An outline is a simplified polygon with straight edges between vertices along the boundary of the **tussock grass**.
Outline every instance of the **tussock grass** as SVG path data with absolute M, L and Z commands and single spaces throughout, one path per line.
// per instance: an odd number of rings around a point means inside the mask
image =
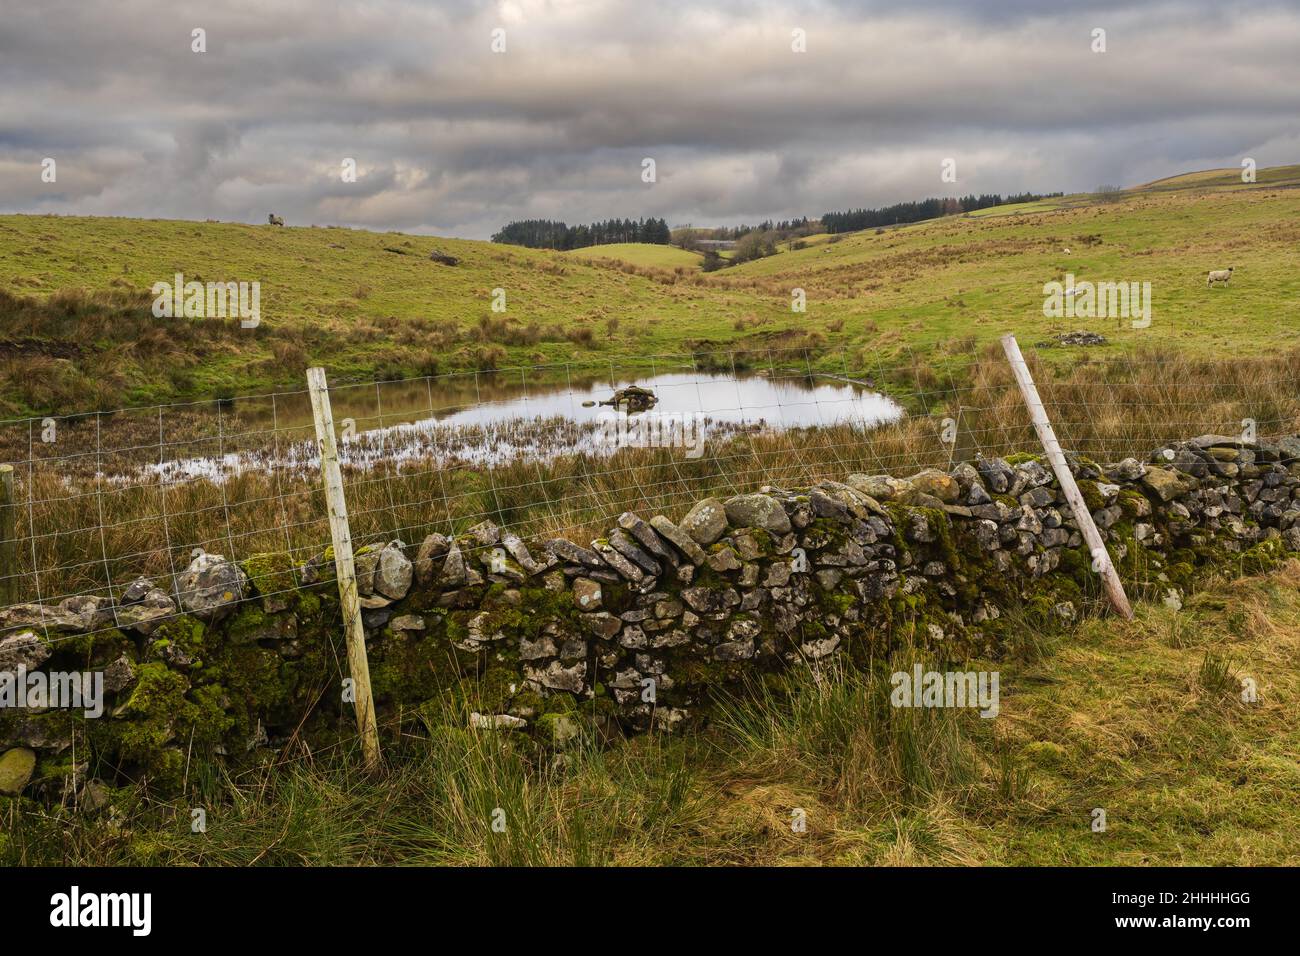
M 92 814 L 9 801 L 0 804 L 0 863 L 22 864 L 662 865 L 666 864 L 1067 865 L 1295 865 L 1300 859 L 1294 836 L 1300 826 L 1300 735 L 1294 717 L 1300 696 L 1300 561 L 1269 575 L 1221 583 L 1189 599 L 1183 611 L 1140 603 L 1136 620 L 1086 619 L 1038 661 L 968 662 L 961 668 L 997 668 L 1002 674 L 1001 714 L 987 721 L 968 711 L 896 710 L 888 705 L 888 671 L 911 662 L 906 653 L 865 673 L 834 667 L 796 669 L 787 682 L 758 685 L 724 703 L 708 730 L 687 738 L 649 736 L 597 745 L 589 740 L 560 756 L 538 751 L 521 736 L 465 731 L 464 714 L 435 704 L 388 747 L 388 770 L 373 779 L 360 770 L 360 755 L 344 747 L 309 754 L 300 745 L 239 776 L 189 777 L 190 794 L 173 804 L 155 803 L 142 791 L 118 791 L 111 807 Z M 1259 702 L 1246 705 L 1214 664 L 1212 688 L 1201 679 L 1209 648 L 1258 682 Z M 1238 631 L 1231 617 L 1266 612 L 1272 628 Z M 1186 621 L 1187 647 L 1171 647 L 1166 639 L 1172 617 Z M 207 833 L 190 833 L 190 810 L 207 808 Z M 1093 808 L 1106 809 L 1106 832 L 1091 830 Z M 806 832 L 792 828 L 796 809 L 805 812 Z M 493 832 L 493 813 L 500 808 L 506 829 Z
M 956 792 L 969 786 L 975 775 L 970 754 L 965 751 L 955 715 L 951 711 L 893 708 L 889 700 L 891 687 L 884 669 L 861 672 L 839 666 L 822 669 L 801 669 L 776 693 L 764 683 L 747 689 L 722 708 L 714 722 L 729 742 L 760 762 L 749 764 L 755 774 L 776 777 L 789 774 L 816 779 L 827 795 L 847 804 L 910 806 Z M 911 660 L 899 657 L 893 669 L 910 671 Z
M 466 430 L 440 441 L 441 465 L 417 456 L 395 464 L 394 453 L 428 453 L 416 435 L 364 439 L 350 455 L 375 467 L 349 469 L 346 480 L 354 540 L 363 545 L 399 538 L 413 544 L 432 531 L 460 532 L 486 517 L 527 537 L 567 536 L 584 543 L 605 532 L 622 510 L 678 517 L 703 496 L 743 493 L 767 485 L 799 487 L 856 473 L 908 475 L 924 467 L 949 468 L 954 460 L 1040 450 L 1005 360 L 982 348 L 958 375 L 936 375 L 921 367 L 896 367 L 871 380 L 904 403 L 909 414 L 898 422 L 866 430 L 852 425 L 716 434 L 696 460 L 673 448 L 623 448 L 610 457 L 573 453 L 542 462 L 530 454 L 493 466 L 474 463 L 473 450 L 502 442 L 556 451 L 582 429 L 574 423 L 557 420 Z M 290 551 L 297 564 L 324 550 L 330 539 L 317 475 L 308 468 L 264 470 L 299 442 L 303 455 L 313 432 L 309 425 L 272 432 L 269 402 L 252 406 L 262 420 L 208 405 L 169 411 L 161 421 L 156 409 L 59 421 L 58 443 L 41 443 L 39 422 L 0 423 L 0 460 L 15 463 L 20 509 L 20 598 L 28 600 L 45 599 L 98 590 L 141 574 L 167 580 L 198 546 L 239 560 L 261 552 Z M 1168 352 L 1143 352 L 1060 369 L 1031 354 L 1030 362 L 1065 449 L 1104 464 L 1132 455 L 1144 460 L 1164 442 L 1210 432 L 1239 434 L 1244 419 L 1254 418 L 1259 436 L 1300 432 L 1300 350 L 1260 358 L 1210 359 Z M 216 459 L 223 454 L 242 454 L 254 466 L 219 483 L 200 478 L 162 483 L 147 469 L 159 461 L 161 433 L 167 457 Z M 463 399 L 471 400 L 487 385 L 453 378 Z M 944 419 L 956 422 L 956 443 L 941 442 Z M 507 381 L 493 393 L 510 394 Z

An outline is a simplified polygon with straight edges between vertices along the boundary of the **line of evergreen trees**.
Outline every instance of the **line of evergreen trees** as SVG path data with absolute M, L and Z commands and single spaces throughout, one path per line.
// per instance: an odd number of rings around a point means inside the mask
M 531 248 L 543 248 L 566 250 L 613 243 L 641 243 L 668 244 L 671 240 L 671 232 L 664 218 L 634 219 L 611 219 L 586 225 L 568 226 L 565 222 L 538 219 L 513 221 L 491 237 L 493 242 L 519 245 Z
M 717 240 L 738 240 L 752 232 L 774 233 L 782 239 L 800 233 L 809 234 L 816 229 L 816 223 L 804 217 L 779 221 L 766 220 L 754 226 L 744 224 L 733 227 L 714 227 L 707 229 L 696 230 L 697 237 Z
M 1063 195 L 1058 192 L 1047 194 L 1026 193 L 1004 196 L 996 194 L 971 195 L 963 197 L 930 198 L 920 201 L 906 202 L 875 209 L 857 209 L 839 212 L 827 212 L 821 217 L 824 230 L 833 234 L 902 223 L 909 223 L 1006 204 L 1030 202 Z
M 1029 202 L 1064 195 L 1060 193 L 1036 194 L 1027 192 L 1013 195 L 985 194 L 960 197 L 936 197 L 871 209 L 857 209 L 823 214 L 819 223 L 806 217 L 777 222 L 767 221 L 754 225 L 681 230 L 683 247 L 691 247 L 690 239 L 739 240 L 754 232 L 779 241 L 813 232 L 820 228 L 833 234 L 903 223 L 909 223 L 1001 205 Z M 670 244 L 674 236 L 663 218 L 622 219 L 612 218 L 587 225 L 570 226 L 561 221 L 538 219 L 512 221 L 491 237 L 493 242 L 560 250 L 566 250 L 613 243 L 641 243 Z

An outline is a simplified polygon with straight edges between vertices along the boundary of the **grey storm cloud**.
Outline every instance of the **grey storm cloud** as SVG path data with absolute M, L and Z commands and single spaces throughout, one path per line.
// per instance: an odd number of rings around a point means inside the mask
M 821 2 L 646 3 L 641 0 L 503 0 L 497 3 L 378 0 L 324 4 L 310 0 L 120 0 L 112 5 L 50 0 L 8 5 L 0 16 L 0 210 L 262 221 L 273 210 L 290 221 L 485 237 L 512 218 L 544 217 L 579 222 L 615 216 L 663 216 L 673 223 L 720 224 L 804 215 L 950 193 L 1088 189 L 1254 159 L 1262 166 L 1300 160 L 1300 3 L 1174 1 L 1153 3 L 938 0 L 929 3 Z M 959 182 L 941 183 L 940 164 L 955 158 Z M 57 183 L 40 181 L 45 156 L 58 163 Z M 657 183 L 640 180 L 645 156 L 656 160 Z M 345 157 L 357 162 L 357 182 L 340 179 Z M 190 49 L 195 28 L 206 30 L 206 53 Z M 1091 50 L 1096 28 L 1106 30 L 1106 53 Z M 504 29 L 506 52 L 491 51 L 494 29 Z M 791 49 L 795 30 L 806 35 L 806 53 Z

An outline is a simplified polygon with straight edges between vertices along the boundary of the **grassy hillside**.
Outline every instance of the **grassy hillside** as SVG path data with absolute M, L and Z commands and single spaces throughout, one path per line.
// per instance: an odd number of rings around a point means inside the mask
M 1176 189 L 1230 189 L 1249 188 L 1250 184 L 1243 184 L 1241 177 L 1242 170 L 1237 167 L 1192 172 L 1165 178 L 1136 187 L 1133 191 L 1162 191 Z M 1300 184 L 1300 165 L 1256 169 L 1256 185 L 1295 187 Z
M 880 345 L 900 338 L 916 349 L 968 335 L 987 340 L 1011 329 L 1035 341 L 1049 332 L 1083 327 L 1104 333 L 1119 345 L 1183 345 L 1198 350 L 1255 351 L 1297 341 L 1300 330 L 1292 319 L 1300 308 L 1300 192 L 1257 186 L 1245 191 L 1136 193 L 1110 203 L 1060 206 L 1029 213 L 1005 206 L 997 216 L 948 218 L 884 231 L 855 233 L 835 242 L 747 263 L 727 271 L 719 282 L 749 277 L 769 288 L 799 284 L 808 292 L 810 316 L 835 315 L 850 327 L 878 329 L 877 336 L 858 334 Z M 1063 279 L 1070 272 L 1079 280 L 1151 282 L 1153 316 L 1150 328 L 1136 330 L 1112 320 L 1050 320 L 1042 317 L 1043 283 Z M 1237 269 L 1230 288 L 1206 289 L 1205 271 L 1232 265 Z
M 888 706 L 884 673 L 797 681 L 728 707 L 710 731 L 695 738 L 642 737 L 603 749 L 573 749 L 562 763 L 534 762 L 507 735 L 440 729 L 389 750 L 390 773 L 378 781 L 361 774 L 355 753 L 292 754 L 236 780 L 197 780 L 188 799 L 172 807 L 123 790 L 111 809 L 88 815 L 68 808 L 25 813 L 16 801 L 0 802 L 0 862 L 8 864 L 464 864 L 1297 865 L 1300 824 L 1300 734 L 1293 716 L 1300 705 L 1300 563 L 1292 562 L 1269 576 L 1220 583 L 1190 598 L 1183 610 L 1139 604 L 1135 622 L 1091 619 L 1066 632 L 1034 636 L 1014 659 L 968 666 L 1001 671 L 1001 713 L 994 721 L 951 710 L 897 712 Z M 207 834 L 196 840 L 189 827 L 191 806 L 207 807 Z M 1240 701 L 1240 678 L 1250 676 L 1259 687 L 1258 703 Z M 491 813 L 505 809 L 506 833 L 491 832 Z M 806 833 L 790 827 L 795 807 L 806 811 Z M 1092 831 L 1093 809 L 1106 810 L 1106 831 Z
M 638 266 L 672 269 L 680 267 L 697 270 L 703 258 L 698 254 L 671 245 L 643 243 L 615 243 L 587 247 L 566 252 L 567 257 L 575 259 L 612 259 Z
M 844 235 L 707 275 L 672 262 L 688 252 L 630 245 L 618 260 L 458 240 L 324 228 L 277 228 L 236 224 L 37 216 L 0 216 L 0 414 L 46 413 L 300 386 L 303 366 L 323 362 L 335 378 L 392 378 L 439 371 L 572 361 L 649 364 L 643 357 L 707 350 L 809 348 L 814 365 L 864 367 L 956 343 L 981 343 L 1013 330 L 1028 344 L 1081 326 L 1110 336 L 1109 350 L 1175 345 L 1204 353 L 1264 352 L 1295 344 L 1300 335 L 1300 191 L 1289 188 L 1298 167 L 1260 171 L 1256 186 L 1231 185 L 1216 171 L 1120 194 L 1110 202 L 1075 196 L 901 227 Z M 180 271 L 187 279 L 260 281 L 263 321 L 254 331 L 220 320 L 154 319 L 149 310 L 151 285 Z M 1113 320 L 1043 318 L 1043 285 L 1070 272 L 1080 279 L 1152 282 L 1153 323 L 1140 331 Z M 1231 265 L 1237 270 L 1229 288 L 1206 289 L 1205 271 Z M 790 311 L 795 287 L 807 292 L 807 313 Z M 455 267 L 429 260 L 435 249 L 460 258 Z M 491 310 L 493 289 L 505 290 L 506 312 Z
M 684 326 L 715 336 L 731 326 L 734 315 L 758 308 L 757 294 L 706 294 L 676 283 L 671 271 L 641 273 L 618 262 L 578 261 L 559 253 L 476 242 L 326 228 L 277 228 L 236 224 L 57 217 L 0 216 L 0 343 L 0 412 L 69 411 L 192 396 L 206 397 L 301 385 L 303 367 L 312 362 L 326 363 L 334 378 L 388 378 L 501 365 L 563 362 L 578 354 L 670 352 L 681 348 Z M 196 281 L 260 281 L 262 320 L 258 329 L 243 330 L 234 322 L 152 318 L 149 288 L 179 272 Z M 427 258 L 435 249 L 459 258 L 457 266 L 442 265 Z M 504 289 L 506 312 L 493 312 L 493 289 Z

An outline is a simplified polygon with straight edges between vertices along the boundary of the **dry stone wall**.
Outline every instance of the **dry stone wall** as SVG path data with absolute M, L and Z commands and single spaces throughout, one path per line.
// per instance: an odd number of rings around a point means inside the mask
M 357 564 L 373 684 L 381 720 L 389 731 L 435 699 L 454 702 L 470 727 L 527 733 L 546 746 L 561 745 L 579 733 L 679 729 L 704 720 L 718 688 L 835 656 L 862 664 L 907 641 L 954 661 L 973 656 L 996 657 L 1034 632 L 1073 618 L 1100 591 L 1092 559 L 1050 470 L 1035 455 L 963 463 L 948 473 L 930 470 L 908 477 L 853 475 L 801 489 L 766 487 L 752 494 L 702 500 L 680 516 L 623 514 L 605 536 L 585 544 L 562 539 L 527 542 L 487 521 L 453 537 L 433 533 L 414 547 L 398 541 L 359 552 Z M 187 754 L 243 760 L 296 734 L 317 738 L 351 733 L 351 708 L 342 698 L 342 639 L 332 559 L 328 551 L 295 568 L 285 555 L 259 555 L 237 564 L 217 555 L 198 555 L 171 590 L 142 578 L 112 600 L 84 597 L 52 606 L 22 605 L 0 611 L 0 674 L 66 671 L 100 672 L 107 703 L 97 719 L 64 708 L 0 707 L 0 790 L 46 792 L 68 785 L 76 736 L 78 780 L 138 775 L 174 787 Z M 1125 583 L 1141 595 L 1181 599 L 1207 565 L 1256 572 L 1300 549 L 1300 437 L 1250 443 L 1226 436 L 1203 436 L 1105 466 L 1069 455 L 1070 464 Z

